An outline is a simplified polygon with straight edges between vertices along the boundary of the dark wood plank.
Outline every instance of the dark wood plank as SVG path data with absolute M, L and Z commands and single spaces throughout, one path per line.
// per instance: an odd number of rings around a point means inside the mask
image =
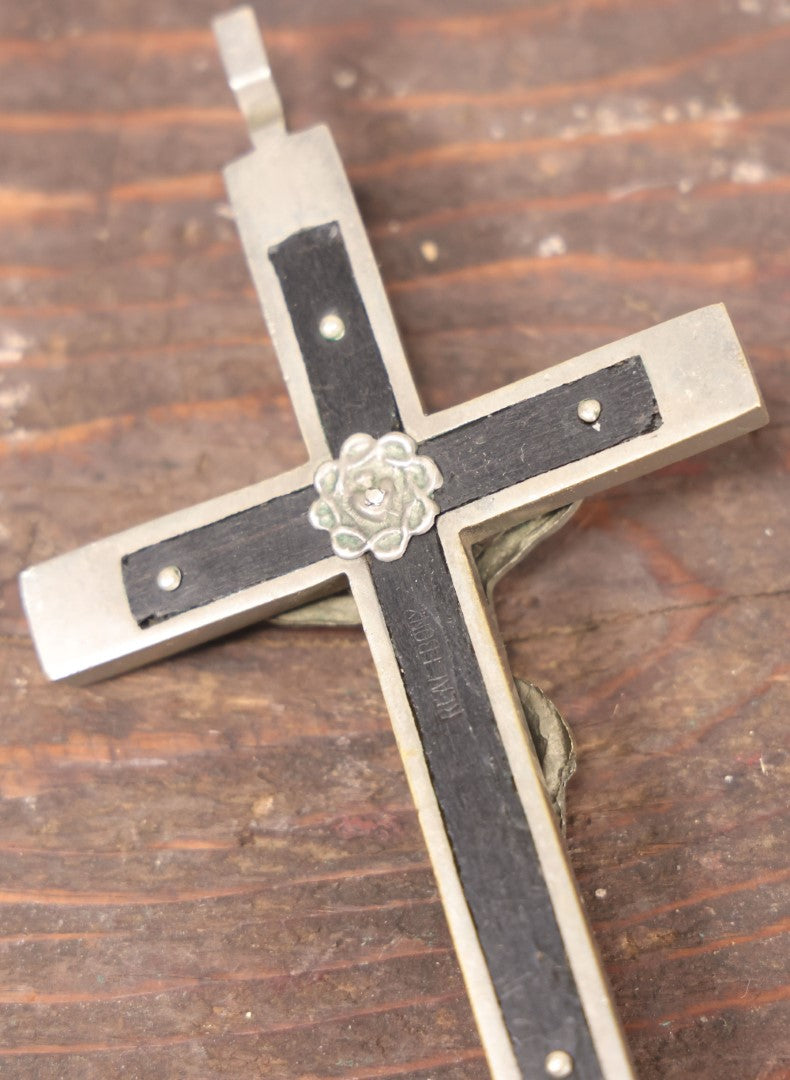
M 269 255 L 278 277 L 306 369 L 310 385 L 330 452 L 336 458 L 345 440 L 354 433 L 364 432 L 376 438 L 402 428 L 396 400 L 359 290 L 338 222 L 300 231 L 270 250 Z M 321 320 L 328 315 L 339 316 L 344 328 L 340 340 L 326 340 L 320 333 Z
M 309 522 L 308 511 L 317 494 L 311 487 L 295 491 L 201 527 L 127 554 L 121 560 L 122 575 L 130 609 L 139 626 L 146 628 L 180 614 L 314 563 L 332 554 L 326 535 L 321 535 Z M 164 591 L 157 586 L 158 572 L 169 566 L 177 567 L 182 577 L 175 591 Z
M 452 509 L 505 488 L 654 431 L 663 422 L 641 357 L 631 357 L 600 371 L 555 388 L 444 433 L 420 444 L 419 451 L 436 461 L 445 482 L 435 496 L 441 510 Z M 583 399 L 596 399 L 601 405 L 600 420 L 594 424 L 585 423 L 578 416 L 577 407 Z
M 215 2 L 62 3 L 0 7 L 0 136 L 2 140 L 0 299 L 2 525 L 9 535 L 0 549 L 2 906 L 3 1075 L 15 1080 L 222 1077 L 481 1080 L 487 1075 L 362 635 L 262 628 L 92 689 L 46 686 L 37 668 L 19 607 L 14 576 L 26 564 L 297 465 L 305 455 L 225 205 L 218 169 L 247 144 L 206 27 Z M 643 1080 L 783 1080 L 790 1066 L 786 926 L 788 528 L 788 370 L 786 257 L 790 208 L 786 23 L 780 3 L 531 2 L 270 0 L 257 5 L 292 126 L 328 120 L 347 162 L 426 404 L 446 407 L 661 320 L 717 300 L 726 301 L 767 397 L 772 428 L 596 499 L 501 590 L 498 612 L 514 669 L 548 691 L 575 728 L 580 767 L 569 793 L 571 853 Z

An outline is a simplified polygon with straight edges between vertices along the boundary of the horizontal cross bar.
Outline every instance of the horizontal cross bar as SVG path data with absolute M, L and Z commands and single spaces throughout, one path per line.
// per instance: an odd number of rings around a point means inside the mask
M 435 497 L 441 510 L 453 509 L 497 491 L 653 431 L 662 421 L 641 359 L 634 357 L 547 391 L 424 442 L 419 452 L 434 458 L 445 480 Z M 316 492 L 305 489 L 123 556 L 123 576 L 130 607 L 140 627 L 170 618 L 329 556 L 328 538 L 309 524 L 307 512 Z M 336 429 L 330 439 L 345 439 L 348 414 L 356 421 L 358 408 L 364 409 L 364 398 L 350 390 L 321 412 Z M 580 400 L 592 396 L 601 403 L 601 422 L 594 425 L 581 421 L 576 410 Z M 179 568 L 183 581 L 175 591 L 167 592 L 157 586 L 157 575 L 171 564 Z M 333 369 L 330 349 L 326 385 L 331 386 Z M 360 350 L 351 350 L 351 366 Z
M 540 510 L 547 510 L 750 430 L 764 421 L 765 409 L 724 308 L 715 306 L 681 317 L 585 355 L 469 403 L 417 420 L 415 435 L 442 460 L 447 479 L 435 498 L 446 500 L 437 524 L 488 533 Z M 296 471 L 151 522 L 26 570 L 21 579 L 23 597 L 42 664 L 50 677 L 86 680 L 125 670 L 208 639 L 336 588 L 347 567 L 325 547 L 328 557 L 257 584 L 237 576 L 239 590 L 216 599 L 216 587 L 203 576 L 199 589 L 183 594 L 196 606 L 184 611 L 174 594 L 155 605 L 143 603 L 134 610 L 141 620 L 156 616 L 144 630 L 132 614 L 129 597 L 134 592 L 150 597 L 157 573 L 173 561 L 147 555 L 145 583 L 131 586 L 131 570 L 144 566 L 129 556 L 232 518 L 246 532 L 245 514 L 281 497 L 302 491 L 305 506 L 319 459 L 314 459 Z M 527 436 L 532 425 L 518 411 L 524 403 L 539 403 L 542 397 L 563 407 L 549 410 L 562 424 L 561 411 L 579 426 L 580 438 L 594 440 L 608 431 L 604 410 L 616 412 L 604 386 L 597 384 L 602 403 L 600 434 L 573 417 L 572 400 L 593 385 L 585 380 L 614 369 L 617 378 L 639 369 L 621 362 L 639 353 L 661 409 L 661 427 L 647 406 L 648 398 L 636 410 L 634 436 L 576 460 L 558 459 L 559 468 L 532 476 L 526 455 L 522 480 L 491 495 L 500 466 L 481 452 L 482 444 L 471 440 L 460 472 L 448 467 L 458 448 L 451 445 L 464 432 L 484 432 L 492 425 L 514 423 Z M 502 473 L 521 468 L 521 442 L 512 442 L 501 463 Z M 325 543 L 326 534 L 315 531 L 315 544 Z M 464 475 L 475 478 L 471 494 Z M 532 454 L 542 454 L 541 445 L 532 444 Z M 551 440 L 551 425 L 542 437 Z

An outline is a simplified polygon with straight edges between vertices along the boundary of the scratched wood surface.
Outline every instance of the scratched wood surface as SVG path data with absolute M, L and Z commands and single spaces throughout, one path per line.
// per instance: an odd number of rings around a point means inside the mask
M 65 0 L 0 7 L 0 380 L 2 497 L 0 803 L 0 1072 L 11 1078 L 205 1078 L 481 1080 L 487 1074 L 362 633 L 260 627 L 134 674 L 83 690 L 48 686 L 36 667 L 14 583 L 20 568 L 107 533 L 298 465 L 304 453 L 225 203 L 218 169 L 246 146 L 207 28 L 212 0 Z M 441 408 L 695 306 L 726 300 L 759 375 L 774 420 L 770 429 L 596 499 L 500 591 L 499 614 L 515 671 L 543 686 L 573 723 L 580 769 L 569 793 L 571 853 L 642 1079 L 776 1080 L 790 1075 L 788 801 L 788 298 L 790 8 L 786 0 L 304 0 L 257 3 L 292 126 L 330 122 L 355 185 L 426 405 Z

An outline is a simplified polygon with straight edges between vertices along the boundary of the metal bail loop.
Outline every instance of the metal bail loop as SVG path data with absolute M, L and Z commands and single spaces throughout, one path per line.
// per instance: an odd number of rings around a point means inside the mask
M 281 102 L 263 44 L 255 15 L 251 7 L 243 6 L 232 10 L 214 19 L 212 24 L 229 85 L 248 124 L 253 143 L 272 131 L 284 132 L 285 125 Z

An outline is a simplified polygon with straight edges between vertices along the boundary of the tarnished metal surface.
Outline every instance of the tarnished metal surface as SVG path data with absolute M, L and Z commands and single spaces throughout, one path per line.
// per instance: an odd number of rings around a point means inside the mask
M 258 149 L 227 168 L 226 180 L 251 269 L 308 448 L 309 464 L 293 473 L 148 524 L 27 570 L 22 579 L 24 600 L 42 662 L 51 677 L 84 679 L 123 670 L 250 622 L 335 587 L 346 572 L 370 642 L 490 1066 L 498 1080 L 519 1075 L 486 962 L 467 905 L 393 649 L 367 566 L 334 557 L 143 629 L 131 619 L 120 575 L 120 558 L 128 552 L 302 486 L 329 455 L 290 317 L 267 253 L 298 230 L 339 222 L 406 431 L 418 443 L 634 356 L 641 356 L 664 423 L 642 437 L 527 479 L 445 513 L 438 520 L 438 537 L 538 856 L 604 1076 L 621 1080 L 631 1075 L 627 1054 L 552 814 L 503 651 L 471 563 L 471 545 L 536 513 L 543 513 L 759 426 L 766 419 L 762 401 L 726 313 L 721 306 L 707 307 L 633 335 L 460 406 L 426 417 L 419 403 L 369 245 L 331 137 L 324 127 L 285 137 L 276 123 L 257 124 L 256 107 L 244 103 Z M 259 55 L 251 85 L 266 86 Z M 249 70 L 249 57 L 240 53 L 238 72 Z M 237 55 L 225 41 L 225 56 Z

